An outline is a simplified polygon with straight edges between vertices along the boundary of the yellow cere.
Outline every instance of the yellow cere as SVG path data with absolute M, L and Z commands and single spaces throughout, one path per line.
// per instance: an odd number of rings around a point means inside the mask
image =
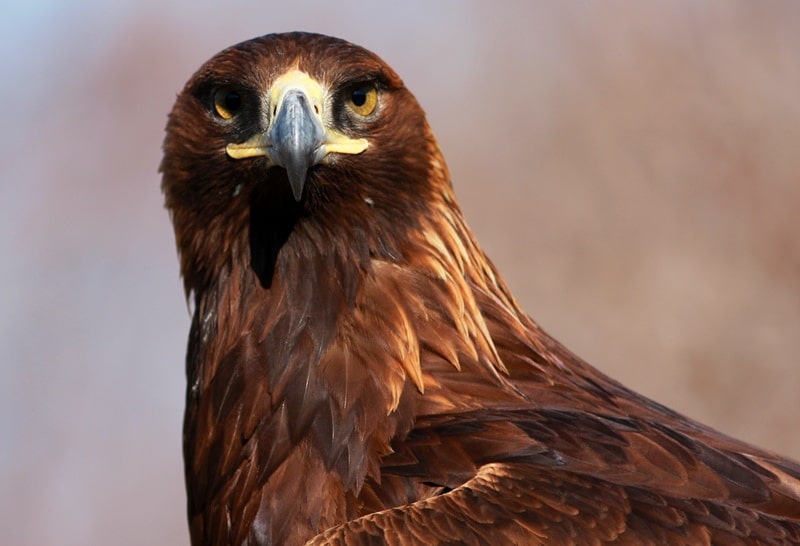
M 321 116 L 322 105 L 324 101 L 324 92 L 319 83 L 304 72 L 294 69 L 278 77 L 270 88 L 269 95 L 270 106 L 272 110 L 271 115 L 274 116 L 280 108 L 284 97 L 289 90 L 294 89 L 299 89 L 306 95 L 313 107 L 316 114 Z

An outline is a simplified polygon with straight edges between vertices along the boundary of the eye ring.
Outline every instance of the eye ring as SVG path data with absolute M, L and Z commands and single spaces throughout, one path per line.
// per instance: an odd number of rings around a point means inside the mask
M 372 114 L 375 110 L 377 106 L 378 96 L 377 88 L 370 83 L 365 85 L 360 85 L 350 89 L 347 93 L 346 103 L 350 110 L 362 117 L 366 117 Z
M 223 87 L 214 92 L 214 107 L 217 115 L 221 118 L 227 120 L 232 119 L 242 107 L 242 95 L 237 91 L 228 87 Z

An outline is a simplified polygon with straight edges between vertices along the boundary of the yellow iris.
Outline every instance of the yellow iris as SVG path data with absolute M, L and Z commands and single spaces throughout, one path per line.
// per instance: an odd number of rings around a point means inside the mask
M 348 106 L 352 111 L 361 116 L 367 116 L 374 112 L 377 105 L 378 94 L 377 89 L 373 86 L 369 85 L 356 88 L 352 91 L 347 101 Z

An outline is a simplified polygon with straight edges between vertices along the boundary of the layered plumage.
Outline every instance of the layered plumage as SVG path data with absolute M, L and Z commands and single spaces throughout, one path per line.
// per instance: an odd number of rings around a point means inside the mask
M 227 49 L 206 63 L 189 81 L 170 115 L 164 147 L 163 187 L 174 224 L 185 287 L 194 309 L 188 349 L 184 455 L 192 544 L 579 544 L 800 544 L 800 464 L 721 435 L 632 392 L 592 368 L 547 335 L 523 312 L 471 234 L 457 205 L 446 165 L 420 107 L 395 73 L 375 55 L 349 43 L 324 36 L 296 33 L 262 37 Z

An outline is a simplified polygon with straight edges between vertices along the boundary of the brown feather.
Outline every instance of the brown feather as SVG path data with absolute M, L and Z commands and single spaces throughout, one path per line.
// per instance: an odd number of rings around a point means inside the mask
M 719 434 L 633 392 L 601 374 L 547 335 L 523 312 L 469 230 L 454 197 L 449 172 L 419 105 L 391 68 L 373 54 L 344 41 L 317 35 L 295 33 L 265 36 L 227 49 L 209 61 L 190 80 L 170 113 L 161 168 L 166 203 L 173 220 L 186 293 L 195 303 L 188 350 L 184 452 L 190 530 L 193 545 L 406 544 L 526 544 L 568 545 L 633 544 L 800 544 L 800 465 Z M 270 113 L 261 111 L 271 83 L 290 68 L 305 71 L 332 96 L 326 121 L 341 133 L 370 142 L 362 155 L 340 155 L 309 170 L 302 200 L 294 200 L 285 171 L 258 159 L 230 159 L 224 148 L 264 130 Z M 375 82 L 381 106 L 366 120 L 350 117 L 334 97 L 365 82 Z M 230 124 L 213 117 L 213 93 L 220 86 L 237 88 L 250 103 Z

